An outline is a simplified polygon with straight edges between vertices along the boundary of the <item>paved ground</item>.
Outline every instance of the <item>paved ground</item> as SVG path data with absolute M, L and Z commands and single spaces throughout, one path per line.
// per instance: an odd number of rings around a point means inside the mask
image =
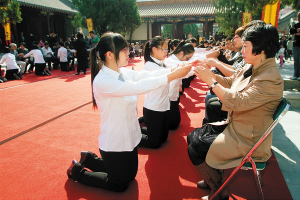
M 286 182 L 294 200 L 300 200 L 300 108 L 291 108 L 275 128 L 273 138 L 273 144 L 272 148 L 275 154 L 277 160 Z M 293 69 L 294 61 L 286 61 L 281 69 L 279 68 L 280 73 L 285 80 L 293 76 Z

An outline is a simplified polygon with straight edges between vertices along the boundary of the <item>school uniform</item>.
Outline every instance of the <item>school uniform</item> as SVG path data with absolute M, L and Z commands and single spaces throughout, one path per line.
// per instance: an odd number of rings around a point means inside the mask
M 96 76 L 93 82 L 93 93 L 98 109 L 101 113 L 100 132 L 98 139 L 100 153 L 102 158 L 98 158 L 97 156 L 91 157 L 86 161 L 84 166 L 93 172 L 87 171 L 83 169 L 74 176 L 78 182 L 88 185 L 114 191 L 123 191 L 127 189 L 130 181 L 134 180 L 138 167 L 138 160 L 137 145 L 140 143 L 142 135 L 137 118 L 137 105 L 138 95 L 152 90 L 156 88 L 165 86 L 169 83 L 166 74 L 170 73 L 171 69 L 165 69 L 163 72 L 159 71 L 150 72 L 144 71 L 139 72 L 122 68 L 117 72 L 103 65 L 102 68 Z M 94 172 L 102 172 L 104 173 L 95 173 Z
M 61 47 L 58 49 L 57 56 L 60 61 L 61 72 L 62 71 L 69 71 L 69 64 L 67 56 L 68 54 L 67 49 L 65 47 Z
M 28 57 L 32 56 L 34 57 L 35 73 L 37 75 L 49 75 L 48 72 L 45 71 L 46 67 L 46 64 L 43 57 L 42 51 L 39 49 L 34 49 L 32 50 L 25 55 L 24 57 Z
M 181 119 L 179 107 L 180 97 L 179 92 L 179 88 L 182 83 L 182 79 L 176 79 L 170 82 L 169 91 L 170 104 L 169 119 L 169 129 L 173 130 L 178 128 L 179 125 L 181 121 Z M 164 62 L 167 67 L 168 68 L 172 68 L 177 66 L 183 63 L 190 63 L 186 61 L 181 61 L 175 56 L 177 55 L 172 54 Z M 190 77 L 194 74 L 193 69 L 183 78 L 187 78 Z
M 168 113 L 170 109 L 170 103 L 168 93 L 169 95 L 169 84 L 151 91 L 146 94 L 143 109 L 144 120 L 147 126 L 147 130 L 142 129 L 143 133 L 142 139 L 139 145 L 140 147 L 155 148 L 159 148 L 163 142 L 167 140 L 169 130 Z M 145 64 L 142 71 L 158 71 L 167 69 L 163 67 L 163 62 L 152 57 L 151 57 L 156 63 L 148 61 Z

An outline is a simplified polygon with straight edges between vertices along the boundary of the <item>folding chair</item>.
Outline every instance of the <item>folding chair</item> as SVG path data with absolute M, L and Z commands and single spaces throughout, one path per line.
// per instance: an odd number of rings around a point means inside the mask
M 237 171 L 241 169 L 244 170 L 252 169 L 255 177 L 256 181 L 257 190 L 259 191 L 259 199 L 264 199 L 263 193 L 261 188 L 262 184 L 259 171 L 264 169 L 266 165 L 266 162 L 259 162 L 255 163 L 251 157 L 253 153 L 269 134 L 274 128 L 289 109 L 291 105 L 287 102 L 286 98 L 283 97 L 282 101 L 281 101 L 276 110 L 273 116 L 274 121 L 273 122 L 268 128 L 265 132 L 251 149 L 242 160 L 240 165 L 234 169 L 230 175 L 222 185 L 210 199 L 214 199 L 225 187 L 232 178 L 237 172 Z

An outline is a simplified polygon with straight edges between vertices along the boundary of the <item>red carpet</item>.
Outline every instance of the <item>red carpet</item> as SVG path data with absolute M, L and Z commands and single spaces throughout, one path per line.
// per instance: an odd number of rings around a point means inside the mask
M 64 73 L 58 74 L 59 78 L 47 77 L 47 80 L 37 82 L 28 80 L 28 84 L 10 88 L 3 85 L 12 83 L 2 83 L 0 92 L 1 98 L 1 108 L 0 163 L 1 176 L 0 183 L 0 200 L 35 199 L 119 199 L 126 199 L 130 200 L 139 199 L 198 199 L 209 192 L 197 188 L 195 183 L 201 179 L 188 157 L 186 138 L 190 131 L 201 125 L 204 114 L 204 100 L 207 86 L 197 79 L 192 82 L 191 87 L 185 90 L 185 94 L 181 96 L 181 109 L 182 121 L 178 130 L 170 132 L 168 140 L 160 149 L 154 150 L 139 148 L 139 170 L 136 178 L 130 185 L 127 191 L 123 193 L 116 193 L 86 186 L 67 178 L 66 171 L 74 158 L 79 160 L 81 150 L 89 150 L 98 154 L 97 139 L 99 132 L 100 115 L 98 111 L 93 111 L 91 103 L 90 75 L 70 76 L 61 77 Z M 292 199 L 274 155 L 268 162 L 266 169 L 262 174 L 262 179 L 264 183 L 263 190 L 265 199 Z M 230 199 L 258 199 L 252 172 L 248 171 L 240 171 L 229 187 L 231 194 Z M 143 64 L 142 59 L 130 60 L 129 67 L 134 66 L 135 70 L 140 70 Z M 144 96 L 140 95 L 138 106 L 138 112 L 141 117 Z M 224 174 L 229 175 L 229 169 Z M 8 137 L 12 140 L 5 141 Z M 14 138 L 18 134 L 22 134 Z

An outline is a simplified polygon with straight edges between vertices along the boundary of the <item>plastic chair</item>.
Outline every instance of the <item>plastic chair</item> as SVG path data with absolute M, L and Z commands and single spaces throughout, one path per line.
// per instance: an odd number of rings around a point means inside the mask
M 266 165 L 266 162 L 259 162 L 255 163 L 251 157 L 253 153 L 258 147 L 265 139 L 274 128 L 289 109 L 291 105 L 287 102 L 286 98 L 283 97 L 282 101 L 281 101 L 276 110 L 273 116 L 274 121 L 273 122 L 268 128 L 265 132 L 251 149 L 242 160 L 240 165 L 234 169 L 230 175 L 222 185 L 215 193 L 210 199 L 214 199 L 225 187 L 232 178 L 237 172 L 237 171 L 241 169 L 244 170 L 252 169 L 255 177 L 257 189 L 259 192 L 259 199 L 264 199 L 264 198 L 261 186 L 262 186 L 262 182 L 260 176 L 260 171 L 264 169 Z

